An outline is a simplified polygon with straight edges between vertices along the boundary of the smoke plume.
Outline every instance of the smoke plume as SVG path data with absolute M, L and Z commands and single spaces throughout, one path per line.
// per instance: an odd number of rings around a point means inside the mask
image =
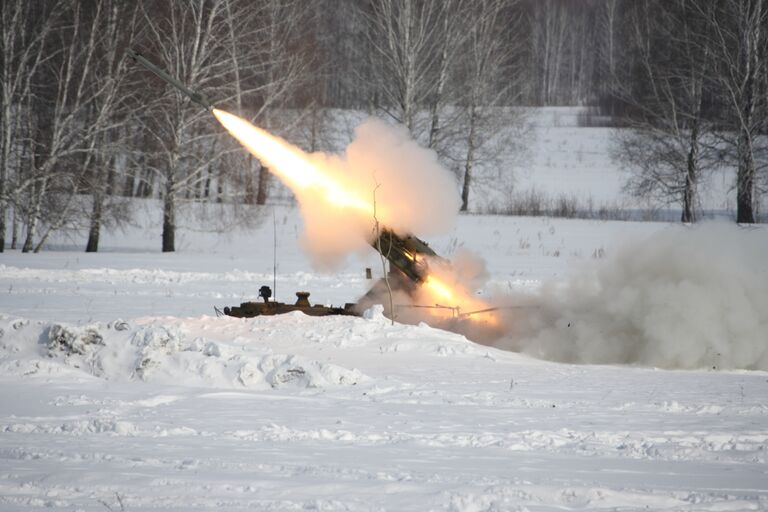
M 676 227 L 667 229 L 648 238 L 619 247 L 611 257 L 592 263 L 563 282 L 545 284 L 536 296 L 509 300 L 529 307 L 509 310 L 507 322 L 511 327 L 505 337 L 494 343 L 501 348 L 519 350 L 541 358 L 578 363 L 632 363 L 668 368 L 717 368 L 768 369 L 768 231 L 761 229 L 746 229 L 720 224 L 705 224 L 694 228 Z
M 372 118 L 357 127 L 353 141 L 342 155 L 318 153 L 310 154 L 239 117 L 219 109 L 213 109 L 213 114 L 232 135 L 293 191 L 298 200 L 306 224 L 302 244 L 319 268 L 331 269 L 352 252 L 363 249 L 374 236 L 375 221 L 400 234 L 413 233 L 422 236 L 433 234 L 451 227 L 459 208 L 458 192 L 453 176 L 440 165 L 434 151 L 423 148 L 410 138 L 408 131 L 403 126 L 394 126 Z
M 354 139 L 342 156 L 317 153 L 309 156 L 311 161 L 339 183 L 373 205 L 375 200 L 376 217 L 381 224 L 401 234 L 410 233 L 426 236 L 438 233 L 452 227 L 459 207 L 459 197 L 453 176 L 440 165 L 434 152 L 423 148 L 413 141 L 404 127 L 391 125 L 376 119 L 370 119 L 356 128 Z M 327 201 L 310 189 L 296 191 L 306 230 L 301 244 L 314 258 L 316 264 L 322 268 L 332 267 L 351 252 L 368 249 L 367 242 L 372 239 L 373 212 L 356 212 L 330 207 Z

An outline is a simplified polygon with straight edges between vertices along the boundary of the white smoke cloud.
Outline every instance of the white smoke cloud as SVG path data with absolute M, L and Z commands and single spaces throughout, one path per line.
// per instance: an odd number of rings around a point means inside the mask
M 485 260 L 478 254 L 466 248 L 460 247 L 455 253 L 451 259 L 451 264 L 452 272 L 455 282 L 467 290 L 477 290 L 482 288 L 486 283 L 490 276 L 486 266 Z
M 214 115 L 234 137 L 277 176 L 297 197 L 305 222 L 305 231 L 302 244 L 313 259 L 317 267 L 331 269 L 353 251 L 363 250 L 374 237 L 374 216 L 381 225 L 402 234 L 412 233 L 421 236 L 435 234 L 452 226 L 459 207 L 458 190 L 453 176 L 439 164 L 435 152 L 421 147 L 412 140 L 404 127 L 390 125 L 380 120 L 370 118 L 356 129 L 355 138 L 343 155 L 310 154 L 239 117 L 219 109 L 213 109 Z
M 693 228 L 675 227 L 664 230 L 644 240 L 619 247 L 611 257 L 593 263 L 562 282 L 545 284 L 535 297 L 509 299 L 514 303 L 531 307 L 512 310 L 507 320 L 512 327 L 507 336 L 494 343 L 499 347 L 522 351 L 543 358 L 566 362 L 639 364 L 668 368 L 735 368 L 768 370 L 768 230 L 757 228 L 749 229 L 720 224 L 705 224 Z
M 401 233 L 411 233 L 421 236 L 434 235 L 452 227 L 460 204 L 455 178 L 438 161 L 434 151 L 418 146 L 403 126 L 393 125 L 371 118 L 356 128 L 354 139 L 343 155 L 314 154 L 309 156 L 312 163 L 320 167 L 346 190 L 355 191 L 358 196 L 373 201 L 375 191 L 377 215 L 380 224 Z M 325 197 L 312 190 L 296 192 L 305 223 L 302 245 L 312 257 L 317 267 L 331 269 L 350 253 L 368 249 L 368 242 L 372 237 L 374 223 L 373 217 L 330 206 Z
M 702 367 L 768 369 L 768 230 L 709 224 L 692 228 L 675 227 L 618 249 L 613 256 L 559 283 L 546 284 L 536 297 L 510 297 L 497 301 L 504 317 L 493 322 L 457 321 L 454 328 L 483 343 L 494 338 L 499 347 L 528 352 L 540 357 L 569 362 L 594 363 L 633 363 L 663 367 L 688 368 Z M 438 163 L 435 153 L 416 145 L 404 128 L 372 119 L 358 127 L 354 140 L 343 155 L 307 154 L 230 114 L 214 111 L 221 122 L 255 155 L 272 168 L 297 194 L 306 228 L 302 243 L 319 267 L 331 268 L 352 252 L 366 250 L 373 235 L 373 216 L 370 208 L 375 191 L 377 216 L 382 225 L 399 232 L 428 237 L 452 226 L 460 204 L 454 177 Z M 440 280 L 450 286 L 459 284 L 471 292 L 486 277 L 481 260 L 460 254 Z M 526 309 L 505 309 L 503 304 L 528 305 Z M 469 308 L 485 303 L 470 300 Z

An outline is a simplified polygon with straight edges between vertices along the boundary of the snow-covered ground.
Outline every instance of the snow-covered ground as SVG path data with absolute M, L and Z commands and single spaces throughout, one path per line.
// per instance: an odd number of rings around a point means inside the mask
M 766 485 L 766 374 L 662 371 L 648 369 L 557 365 L 474 345 L 460 337 L 424 327 L 390 326 L 386 319 L 310 318 L 298 314 L 245 321 L 210 317 L 138 319 L 127 324 L 93 326 L 102 341 L 72 356 L 53 343 L 63 332 L 34 323 L 2 326 L 14 341 L 5 343 L 0 448 L 0 504 L 4 510 L 45 507 L 78 510 L 126 509 L 215 510 L 531 510 L 652 509 L 731 510 L 764 509 L 768 501 Z
M 0 257 L 0 510 L 60 509 L 65 510 L 411 510 L 496 511 L 519 510 L 768 510 L 768 373 L 763 371 L 663 370 L 638 366 L 563 365 L 475 344 L 460 336 L 424 326 L 392 325 L 374 309 L 364 318 L 339 317 L 311 318 L 298 313 L 245 320 L 214 316 L 213 308 L 253 298 L 261 284 L 272 284 L 274 225 L 278 243 L 277 296 L 287 302 L 297 290 L 311 291 L 314 302 L 338 304 L 354 300 L 368 288 L 363 269 L 381 270 L 373 251 L 351 259 L 333 274 L 315 273 L 298 247 L 302 221 L 294 209 L 265 210 L 258 227 L 219 233 L 201 233 L 191 224 L 179 232 L 180 252 L 161 255 L 156 214 L 127 231 L 106 234 L 101 254 L 66 251 L 67 239 L 54 241 L 59 249 L 29 256 L 10 251 Z M 548 280 L 562 281 L 583 265 L 610 260 L 620 242 L 644 239 L 669 227 L 665 224 L 607 222 L 461 215 L 452 233 L 429 240 L 438 253 L 449 256 L 467 247 L 484 256 L 490 277 L 485 293 L 532 291 Z
M 615 154 L 615 129 L 604 127 L 579 127 L 579 117 L 585 110 L 578 107 L 549 107 L 533 109 L 527 118 L 532 125 L 531 136 L 530 159 L 519 162 L 515 169 L 515 193 L 523 195 L 533 190 L 551 199 L 562 197 L 575 199 L 582 209 L 591 205 L 596 211 L 600 208 L 627 210 L 638 210 L 639 216 L 650 215 L 654 218 L 677 220 L 680 216 L 680 206 L 675 204 L 664 204 L 657 200 L 633 197 L 623 189 L 630 175 L 628 169 L 623 169 L 617 164 Z M 698 206 L 706 215 L 731 218 L 735 209 L 735 174 L 731 168 L 722 167 L 702 176 L 698 189 Z
M 186 207 L 178 214 L 177 253 L 160 254 L 161 216 L 157 202 L 133 202 L 135 225 L 103 233 L 100 254 L 81 253 L 83 236 L 59 232 L 40 255 L 6 251 L 0 259 L 0 510 L 301 510 L 344 511 L 683 510 L 720 511 L 768 509 L 768 274 L 768 230 L 716 226 L 690 231 L 665 224 L 463 215 L 449 232 L 427 240 L 439 255 L 462 258 L 469 250 L 485 262 L 488 280 L 478 293 L 511 311 L 512 333 L 495 345 L 525 350 L 522 354 L 473 343 L 461 336 L 422 325 L 392 325 L 374 308 L 363 318 L 341 317 L 310 318 L 299 313 L 242 320 L 216 316 L 214 309 L 254 299 L 261 285 L 274 286 L 277 300 L 292 302 L 296 291 L 309 291 L 313 303 L 340 305 L 357 299 L 371 287 L 363 269 L 381 276 L 381 262 L 371 249 L 351 257 L 331 272 L 316 272 L 302 247 L 303 222 L 297 210 L 284 206 L 234 212 L 218 205 Z M 553 198 L 562 194 L 596 206 L 645 208 L 621 192 L 624 178 L 610 159 L 610 129 L 576 127 L 577 110 L 557 108 L 535 112 L 530 161 L 515 163 L 515 191 L 537 190 Z M 702 207 L 727 210 L 731 176 L 723 174 L 706 185 Z M 499 197 L 485 184 L 471 199 L 490 205 Z M 576 366 L 541 359 L 587 362 Z M 628 365 L 588 364 L 621 361 Z

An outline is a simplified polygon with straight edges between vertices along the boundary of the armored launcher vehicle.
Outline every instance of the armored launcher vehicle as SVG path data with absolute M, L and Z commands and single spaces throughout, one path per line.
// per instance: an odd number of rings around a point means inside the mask
M 270 301 L 272 292 L 269 286 L 262 286 L 259 291 L 259 297 L 263 298 L 263 302 L 254 301 L 241 303 L 240 306 L 228 307 L 223 307 L 223 313 L 229 316 L 241 318 L 248 318 L 258 316 L 268 316 L 287 313 L 294 311 L 299 311 L 309 316 L 349 315 L 354 316 L 358 316 L 353 304 L 348 303 L 343 307 L 330 307 L 322 305 L 312 305 L 309 301 L 310 292 L 296 292 L 297 299 L 294 304 L 288 304 L 274 301 Z
M 235 317 L 252 317 L 262 315 L 273 315 L 297 311 L 313 316 L 340 315 L 359 315 L 372 304 L 378 302 L 383 287 L 408 293 L 427 279 L 427 259 L 440 260 L 439 256 L 423 241 L 412 235 L 400 236 L 388 229 L 384 229 L 370 244 L 390 262 L 390 273 L 385 284 L 383 279 L 372 287 L 370 291 L 355 304 L 346 304 L 342 307 L 332 307 L 310 304 L 308 292 L 297 292 L 297 301 L 293 304 L 271 301 L 272 291 L 268 286 L 262 286 L 259 292 L 262 302 L 255 301 L 245 302 L 237 306 L 223 308 L 223 314 Z M 210 112 L 214 110 L 213 106 L 202 93 L 191 89 L 148 60 L 139 52 L 129 49 L 128 56 L 153 74 L 167 83 L 201 107 Z
M 401 236 L 388 229 L 383 229 L 379 236 L 370 242 L 371 246 L 390 262 L 390 286 L 394 289 L 410 293 L 414 288 L 425 280 L 427 275 L 427 259 L 441 259 L 424 241 L 412 235 Z M 309 301 L 309 292 L 297 292 L 297 301 L 293 304 L 271 301 L 272 290 L 267 286 L 262 286 L 258 292 L 262 302 L 254 301 L 244 302 L 237 306 L 223 308 L 223 314 L 230 316 L 244 318 L 266 315 L 274 315 L 297 311 L 313 316 L 345 315 L 358 316 L 373 303 L 379 301 L 375 298 L 380 296 L 385 285 L 382 280 L 373 286 L 367 294 L 362 297 L 358 303 L 348 303 L 341 307 L 332 307 L 321 305 L 312 305 Z

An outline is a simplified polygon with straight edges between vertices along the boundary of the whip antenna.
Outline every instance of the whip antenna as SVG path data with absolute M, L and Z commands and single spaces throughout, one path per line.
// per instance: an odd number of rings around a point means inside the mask
M 275 302 L 277 299 L 276 277 L 277 259 L 277 238 L 276 219 L 275 208 L 273 205 L 273 269 L 273 295 Z

